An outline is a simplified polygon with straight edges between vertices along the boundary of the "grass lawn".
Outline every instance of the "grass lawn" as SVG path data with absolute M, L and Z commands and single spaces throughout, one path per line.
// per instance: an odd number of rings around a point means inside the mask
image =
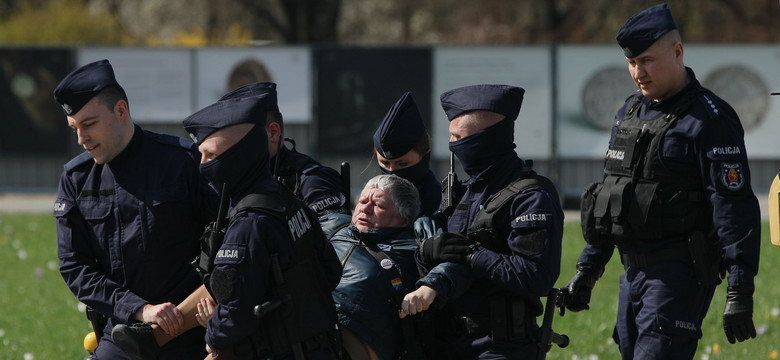
M 66 287 L 57 269 L 55 220 L 48 214 L 0 214 L 0 360 L 84 359 L 87 355 L 82 346 L 83 337 L 91 328 L 79 303 Z M 780 250 L 770 244 L 766 222 L 762 231 L 761 271 L 756 279 L 754 320 L 760 333 L 757 338 L 737 345 L 730 345 L 724 335 L 720 319 L 725 299 L 725 285 L 718 288 L 704 325 L 704 338 L 700 341 L 696 359 L 777 359 L 780 346 L 780 326 L 778 322 L 780 287 L 776 287 L 772 279 L 780 265 Z M 564 318 L 556 315 L 553 326 L 557 332 L 567 334 L 571 339 L 571 345 L 564 349 L 553 347 L 547 359 L 586 360 L 619 358 L 617 346 L 610 340 L 616 314 L 618 277 L 622 270 L 619 259 L 613 257 L 603 278 L 597 283 L 589 311 L 577 313 L 567 312 Z M 574 273 L 574 264 L 584 244 L 577 222 L 567 224 L 565 231 L 561 276 L 556 286 L 564 286 Z

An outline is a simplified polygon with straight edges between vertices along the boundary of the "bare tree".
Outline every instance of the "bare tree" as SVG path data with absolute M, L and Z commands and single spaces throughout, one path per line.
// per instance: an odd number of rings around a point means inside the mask
M 252 0 L 235 0 L 244 7 L 251 18 L 252 28 L 256 37 L 264 34 L 288 44 L 319 43 L 338 42 L 336 29 L 341 9 L 341 0 L 266 0 L 262 1 Z

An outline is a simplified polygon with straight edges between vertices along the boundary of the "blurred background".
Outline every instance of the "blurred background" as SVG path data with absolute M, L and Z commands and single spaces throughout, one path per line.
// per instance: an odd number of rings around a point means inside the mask
M 49 207 L 64 164 L 81 151 L 51 91 L 68 72 L 83 64 L 105 58 L 112 62 L 118 80 L 128 93 L 132 118 L 145 129 L 186 137 L 180 120 L 238 86 L 257 81 L 278 82 L 279 107 L 285 118 L 285 135 L 295 140 L 298 150 L 336 169 L 342 161 L 350 161 L 353 195 L 379 170 L 372 160 L 372 135 L 389 108 L 406 91 L 413 92 L 432 137 L 435 172 L 442 178 L 449 168 L 447 121 L 437 98 L 451 88 L 479 83 L 506 83 L 526 88 L 525 100 L 515 128 L 516 151 L 524 159 L 533 159 L 539 172 L 550 177 L 565 196 L 565 207 L 577 208 L 582 187 L 601 178 L 603 160 L 615 111 L 635 88 L 614 37 L 629 16 L 660 1 L 570 0 L 425 0 L 134 0 L 0 0 L 0 196 L 42 196 Z M 780 96 L 772 98 L 768 93 L 780 90 L 780 7 L 775 0 L 673 0 L 668 2 L 685 42 L 685 64 L 693 68 L 702 83 L 733 105 L 742 119 L 756 194 L 765 194 L 780 165 Z

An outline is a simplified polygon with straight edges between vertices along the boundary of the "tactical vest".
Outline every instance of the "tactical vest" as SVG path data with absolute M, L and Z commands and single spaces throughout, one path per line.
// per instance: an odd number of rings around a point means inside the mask
M 251 194 L 240 200 L 230 214 L 231 222 L 238 213 L 246 211 L 254 211 L 271 215 L 279 219 L 288 226 L 292 247 L 292 262 L 285 268 L 280 267 L 275 254 L 271 254 L 272 259 L 270 285 L 266 302 L 255 309 L 255 313 L 260 319 L 260 331 L 254 336 L 250 337 L 251 346 L 237 346 L 236 355 L 250 356 L 254 358 L 278 357 L 301 348 L 311 351 L 322 350 L 327 346 L 336 323 L 335 305 L 329 288 L 320 267 L 316 244 L 323 241 L 321 232 L 314 231 L 319 224 L 316 218 L 309 215 L 306 208 L 287 189 L 281 188 L 277 193 L 267 194 Z
M 512 201 L 517 195 L 533 188 L 540 188 L 553 195 L 558 200 L 558 194 L 556 188 L 548 178 L 531 172 L 532 161 L 526 160 L 527 165 L 523 170 L 523 175 L 504 188 L 489 197 L 486 202 L 476 215 L 468 237 L 479 242 L 481 246 L 493 251 L 504 254 L 512 253 L 506 240 L 509 235 L 509 231 L 505 225 L 498 223 L 502 216 L 509 208 Z M 531 253 L 537 252 L 537 249 L 519 249 Z M 520 242 L 525 244 L 530 242 Z
M 684 236 L 693 231 L 698 215 L 703 210 L 704 196 L 698 166 L 676 167 L 673 172 L 665 165 L 661 156 L 661 142 L 665 134 L 690 107 L 706 89 L 698 87 L 684 93 L 672 111 L 650 120 L 640 120 L 639 115 L 641 101 L 639 95 L 634 95 L 626 114 L 618 124 L 611 144 L 605 158 L 605 179 L 596 193 L 593 214 L 597 229 L 603 233 L 619 237 L 630 236 L 635 239 L 649 241 L 676 236 Z
M 277 181 L 288 189 L 298 198 L 302 198 L 300 177 L 308 164 L 313 163 L 318 164 L 315 160 L 305 155 L 300 153 L 295 150 L 295 142 L 290 139 L 284 139 L 291 142 L 293 148 L 284 152 L 284 159 L 281 159 L 282 150 L 277 155 L 275 169 L 274 173 Z

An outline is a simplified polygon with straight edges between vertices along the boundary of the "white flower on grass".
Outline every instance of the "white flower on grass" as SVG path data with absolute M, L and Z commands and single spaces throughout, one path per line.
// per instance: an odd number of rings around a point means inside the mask
M 34 357 L 32 353 L 25 353 L 24 356 L 24 360 L 34 360 Z
M 768 326 L 766 325 L 761 325 L 757 327 L 756 330 L 757 335 L 762 335 L 766 333 L 768 329 Z
M 2 337 L 6 334 L 5 333 L 3 329 L 0 329 L 0 337 Z
M 17 249 L 21 248 L 21 242 L 18 238 L 11 243 L 13 247 L 13 248 Z
M 49 261 L 48 263 L 47 261 L 47 267 L 48 269 L 54 271 L 52 270 L 57 270 L 58 264 L 57 266 L 57 262 L 53 261 Z
M 28 255 L 28 254 L 25 249 L 20 249 L 17 254 L 17 255 L 20 260 L 23 260 L 27 259 Z
M 702 354 L 700 358 L 702 360 L 709 360 L 709 354 Z
M 592 354 L 590 356 L 589 354 L 588 360 L 599 360 L 598 355 Z
M 78 311 L 84 313 L 86 311 L 87 305 L 81 302 L 79 302 L 77 306 Z
M 773 318 L 777 318 L 780 313 L 780 309 L 776 308 L 772 308 L 770 311 L 770 313 Z

